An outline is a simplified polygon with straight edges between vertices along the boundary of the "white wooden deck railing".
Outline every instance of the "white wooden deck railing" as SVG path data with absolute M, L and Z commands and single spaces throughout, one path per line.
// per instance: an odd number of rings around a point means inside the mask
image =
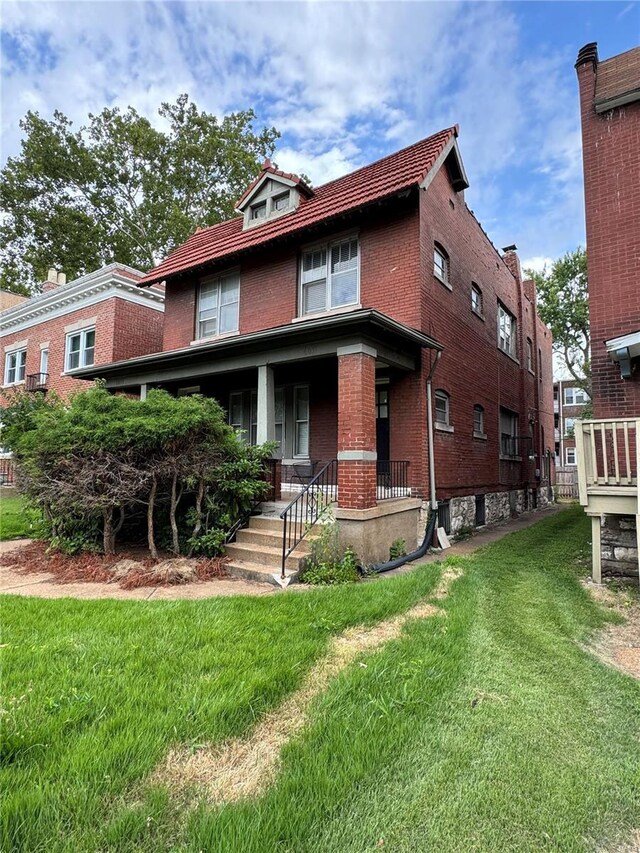
M 589 494 L 597 493 L 601 494 L 632 493 L 637 494 L 640 502 L 640 486 L 638 474 L 640 467 L 640 419 L 596 419 L 576 422 L 575 428 L 578 468 L 578 481 L 581 504 L 587 506 Z

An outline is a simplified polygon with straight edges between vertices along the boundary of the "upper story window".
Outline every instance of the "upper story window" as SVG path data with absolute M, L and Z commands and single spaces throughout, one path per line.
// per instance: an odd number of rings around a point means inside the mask
M 40 374 L 48 374 L 48 366 L 49 352 L 48 348 L 43 348 L 40 353 Z
M 250 220 L 261 220 L 266 218 L 267 214 L 267 203 L 268 202 L 264 201 L 251 206 L 250 211 Z
M 472 283 L 471 294 L 471 306 L 473 311 L 480 316 L 484 315 L 483 314 L 483 299 L 482 292 L 480 288 L 476 283 Z
M 435 391 L 435 418 L 436 426 L 445 427 L 450 427 L 450 398 L 448 393 L 442 390 Z
M 476 437 L 485 436 L 484 409 L 481 405 L 475 405 L 473 412 L 474 421 L 473 422 L 473 432 Z
M 540 348 L 538 350 L 538 372 L 539 380 L 542 381 L 543 366 L 542 357 L 542 352 Z
M 274 211 L 281 212 L 288 210 L 290 206 L 290 192 L 289 191 L 273 197 L 272 202 L 272 208 Z
M 434 274 L 439 280 L 448 285 L 450 285 L 450 267 L 449 256 L 441 245 L 437 243 L 434 243 Z
M 512 357 L 516 358 L 516 318 L 500 303 L 498 303 L 498 347 Z
M 26 365 L 26 359 L 27 351 L 26 348 L 6 353 L 5 360 L 4 385 L 18 384 L 25 381 Z
M 65 371 L 75 370 L 74 369 L 93 365 L 95 357 L 95 328 L 92 327 L 71 333 L 66 335 L 65 358 Z
M 358 241 L 355 237 L 308 250 L 303 253 L 301 263 L 301 292 L 300 297 L 301 315 L 309 314 L 339 307 L 357 304 L 359 300 L 359 256 Z
M 568 387 L 564 389 L 564 401 L 565 405 L 584 405 L 588 400 L 588 396 L 583 389 L 574 387 Z
M 204 281 L 200 287 L 198 306 L 198 315 L 197 338 L 205 338 L 238 331 L 240 279 L 239 273 L 235 272 Z
M 572 417 L 564 419 L 564 432 L 565 436 L 572 436 L 575 434 L 575 430 L 576 418 L 570 418 Z
M 531 340 L 527 337 L 527 366 L 528 370 L 532 372 L 534 371 L 533 356 L 533 345 Z

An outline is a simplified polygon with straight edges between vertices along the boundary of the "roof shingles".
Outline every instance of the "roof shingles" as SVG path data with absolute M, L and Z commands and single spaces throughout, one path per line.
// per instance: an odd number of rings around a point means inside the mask
M 637 90 L 640 94 L 640 47 L 637 47 L 599 63 L 597 69 L 595 99 L 596 103 L 606 102 Z
M 199 230 L 142 279 L 138 284 L 146 286 L 263 244 L 364 206 L 402 191 L 420 183 L 426 176 L 451 138 L 457 135 L 457 128 L 452 127 L 441 131 L 415 144 L 340 178 L 315 188 L 311 197 L 301 200 L 299 206 L 290 213 L 251 229 L 243 230 L 243 218 L 239 217 Z

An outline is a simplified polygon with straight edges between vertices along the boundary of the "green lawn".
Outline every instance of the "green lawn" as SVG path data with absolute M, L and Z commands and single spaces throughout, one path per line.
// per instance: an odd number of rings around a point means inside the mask
M 382 849 L 394 851 L 590 851 L 624 837 L 640 825 L 638 722 L 640 718 L 640 685 L 581 651 L 581 642 L 608 619 L 577 583 L 576 558 L 587 551 L 588 521 L 575 507 L 458 562 L 466 570 L 443 603 L 448 615 L 410 623 L 402 637 L 347 669 L 313 707 L 310 727 L 285 749 L 282 772 L 266 794 L 250 803 L 187 810 L 170 802 L 164 789 L 143 782 L 172 744 L 213 742 L 241 734 L 299 684 L 312 662 L 326 650 L 329 636 L 350 624 L 371 623 L 406 609 L 434 588 L 440 570 L 434 564 L 409 575 L 355 586 L 251 599 L 237 598 L 203 602 L 93 602 L 7 598 L 2 601 L 3 687 L 6 703 L 2 788 L 3 851 L 210 851 L 270 853 L 357 853 Z
M 24 499 L 19 495 L 7 495 L 6 491 L 0 494 L 0 541 L 30 537 L 34 535 L 35 527 L 35 518 L 32 510 L 27 510 Z

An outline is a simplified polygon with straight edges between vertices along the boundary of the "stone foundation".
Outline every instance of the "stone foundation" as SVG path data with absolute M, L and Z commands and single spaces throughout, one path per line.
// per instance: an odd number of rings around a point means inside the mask
M 628 577 L 638 581 L 638 549 L 637 544 L 636 521 L 634 516 L 614 515 L 605 515 L 601 530 L 601 557 L 602 575 L 612 577 Z

